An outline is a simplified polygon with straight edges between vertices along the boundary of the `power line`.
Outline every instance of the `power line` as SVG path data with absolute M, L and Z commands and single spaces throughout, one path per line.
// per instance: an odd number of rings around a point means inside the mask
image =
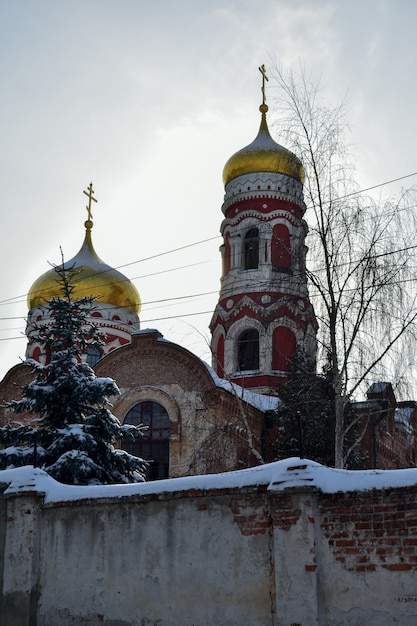
M 209 242 L 220 238 L 220 234 L 212 237 L 189 244 L 176 248 L 148 257 L 142 259 L 117 266 L 115 269 L 120 269 L 131 265 L 150 260 L 176 252 Z
M 152 273 L 134 277 L 130 279 L 126 277 L 119 280 L 109 281 L 92 285 L 91 288 L 96 289 L 112 284 L 119 284 L 131 282 L 134 280 L 138 280 L 172 272 L 202 265 L 210 262 L 210 260 L 207 260 L 199 262 L 186 265 L 167 269 Z M 0 305 L 8 305 L 19 304 L 23 302 L 27 299 L 28 293 L 1 301 L 0 300 Z M 91 277 L 98 276 L 104 273 L 108 272 L 108 269 L 82 277 L 83 280 Z M 39 291 L 30 292 L 33 294 L 41 294 L 43 290 L 37 290 Z M 142 261 L 137 261 L 133 263 L 138 263 Z M 0 318 L 1 319 L 9 319 L 7 318 Z
M 158 258 L 193 247 L 221 238 L 220 234 L 205 239 L 194 242 L 140 259 L 116 266 L 114 269 L 118 270 L 126 267 Z M 334 200 L 336 201 L 344 199 L 348 197 L 362 193 L 406 179 L 417 175 L 417 172 L 415 172 L 380 183 L 376 185 L 353 192 L 340 197 Z M 6 299 L 0 301 L 0 305 L 18 302 L 22 298 L 26 298 L 28 293 Z M 133 278 L 131 280 L 135 280 L 152 276 L 170 271 L 174 271 L 177 269 L 182 269 L 193 266 L 193 264 L 192 264 L 178 268 L 167 270 Z M 101 272 L 96 272 L 90 276 L 97 276 L 109 270 L 104 270 Z M 396 209 L 397 211 L 402 210 L 408 210 L 413 207 L 408 206 L 401 209 Z M 131 279 L 125 278 L 126 282 Z
M 212 309 L 209 311 L 202 311 L 193 313 L 189 313 L 172 316 L 168 316 L 164 317 L 156 318 L 145 320 L 141 320 L 141 323 L 147 323 L 157 321 L 161 321 L 180 318 L 186 317 L 190 317 L 199 315 L 203 315 L 213 313 Z
M 164 256 L 200 245 L 221 238 L 217 235 L 159 253 L 117 266 L 113 269 L 119 269 Z M 410 178 L 417 175 L 417 172 L 395 178 L 385 182 L 341 196 L 338 200 L 340 200 L 384 186 Z M 194 294 L 172 298 L 166 298 L 141 304 L 144 305 L 166 303 L 209 295 L 216 293 L 218 291 L 214 291 L 201 294 Z M 181 267 L 168 269 L 137 277 L 130 279 L 125 279 L 117 282 L 130 282 L 130 280 L 136 280 L 180 270 L 206 263 L 207 261 L 198 263 L 190 264 Z M 203 311 L 192 313 L 144 320 L 144 323 L 206 314 L 212 311 Z M 376 255 L 372 258 L 378 258 L 391 255 L 402 252 L 416 249 L 417 245 L 414 245 Z M 0 304 L 15 304 L 19 303 L 19 298 L 26 298 L 27 294 L 0 301 Z M 21 317 L 0 317 L 0 320 L 25 319 Z M 415 282 L 417 279 L 411 278 L 400 281 L 402 283 L 407 283 Z M 23 333 L 21 337 L 2 338 L 0 341 L 4 341 L 23 338 Z M 409 210 L 414 207 L 407 206 L 397 210 Z M 348 264 L 348 262 L 338 264 L 336 267 L 341 267 Z M 324 271 L 324 268 L 317 268 L 314 272 Z M 105 286 L 108 283 L 104 283 L 95 287 Z M 101 272 L 93 274 L 98 276 Z M 11 329 L 2 329 L 5 330 L 13 330 Z
M 143 302 L 141 306 L 148 306 L 149 304 L 162 303 L 167 303 L 182 299 L 189 299 L 199 297 L 206 295 L 211 295 L 218 292 L 218 290 L 199 294 L 188 294 L 184 296 L 179 296 L 172 298 L 165 298 L 148 302 Z M 416 249 L 417 245 L 412 245 L 383 253 L 372 255 L 372 258 L 381 258 Z M 164 270 L 132 279 L 151 277 L 156 275 L 165 274 L 170 272 L 184 269 L 206 263 L 207 261 L 197 263 Z M 338 264 L 333 267 L 338 268 L 351 264 L 357 264 L 360 260 L 353 260 Z M 26 319 L 20 315 L 15 317 L 0 317 L 0 320 Z M 309 273 L 318 273 L 324 271 L 324 267 L 311 270 L 309 270 Z M 292 278 L 303 277 L 303 272 L 292 274 Z M 97 288 L 106 286 L 109 283 L 101 283 L 92 287 Z M 400 281 L 403 283 L 416 281 L 417 279 L 411 278 L 409 279 Z M 261 284 L 268 285 L 269 281 L 260 282 L 256 279 L 257 285 Z M 2 301 L 0 304 L 11 304 L 11 301 Z M 127 278 L 117 282 L 131 282 Z M 13 304 L 20 303 L 16 300 Z M 173 250 L 167 252 L 173 252 Z
M 140 259 L 116 266 L 114 269 L 117 270 L 133 265 L 158 258 L 193 247 L 221 238 L 220 234 L 202 240 L 181 246 Z M 376 185 L 355 191 L 335 199 L 335 201 L 342 200 L 346 198 L 394 183 L 417 175 L 417 172 L 415 172 L 380 183 Z M 19 299 L 26 298 L 28 293 L 6 299 L 0 301 L 0 305 L 12 303 L 15 301 L 19 302 Z M 131 280 L 135 280 L 152 276 L 170 271 L 174 271 L 177 269 L 182 269 L 193 266 L 191 264 L 180 268 L 172 269 L 132 278 Z M 395 210 L 398 211 L 409 210 L 417 205 L 398 208 Z M 105 273 L 108 270 L 104 270 L 91 275 L 99 276 L 101 273 Z M 130 280 L 126 278 L 126 282 Z
M 379 184 L 347 194 L 344 196 L 339 197 L 337 200 L 341 200 L 351 196 L 356 195 L 370 191 L 390 184 L 401 181 L 406 179 L 417 175 L 417 172 L 416 172 L 396 178 Z
M 118 270 L 125 267 L 168 255 L 169 254 L 187 249 L 217 239 L 221 238 L 220 234 L 212 237 L 166 251 L 157 254 L 124 264 L 117 266 L 111 269 Z M 173 268 L 152 274 L 149 274 L 141 277 L 137 277 L 132 279 L 126 278 L 119 281 L 114 281 L 115 283 L 130 282 L 137 279 L 149 277 L 162 273 L 171 271 L 175 271 L 178 269 L 183 269 L 198 264 L 191 264 L 178 268 Z M 27 293 L 6 299 L 0 301 L 0 305 L 13 303 L 21 301 L 22 302 L 21 298 L 26 299 L 29 293 Z M 86 276 L 85 279 L 94 276 L 99 276 L 109 271 L 107 268 L 106 270 L 99 271 Z M 201 262 L 206 264 L 207 261 Z M 103 283 L 104 285 L 109 283 Z M 100 283 L 98 286 L 102 286 Z

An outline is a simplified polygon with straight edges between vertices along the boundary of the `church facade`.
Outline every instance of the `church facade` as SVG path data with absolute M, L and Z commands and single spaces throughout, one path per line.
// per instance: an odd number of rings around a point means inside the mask
M 206 364 L 188 350 L 164 338 L 156 329 L 140 329 L 140 295 L 129 279 L 100 259 L 93 246 L 91 208 L 95 200 L 92 185 L 85 191 L 88 201 L 84 241 L 78 253 L 64 265 L 77 271 L 73 297 L 95 296 L 98 301 L 90 319 L 107 335 L 102 350 L 92 350 L 84 356 L 98 376 L 113 377 L 122 393 L 112 399 L 113 411 L 122 423 L 143 424 L 149 427 L 145 437 L 138 442 L 123 446 L 131 453 L 151 460 L 148 479 L 157 479 L 240 469 L 273 460 L 269 444 L 276 431 L 274 424 L 279 403 L 277 386 L 287 380 L 291 358 L 299 349 L 315 361 L 317 324 L 307 287 L 305 240 L 308 230 L 304 215 L 306 209 L 303 197 L 304 168 L 296 155 L 274 141 L 269 133 L 267 121 L 268 108 L 263 97 L 259 131 L 254 141 L 234 154 L 226 163 L 223 173 L 225 192 L 221 230 L 223 241 L 221 247 L 222 269 L 220 294 L 210 325 L 212 336 L 212 367 Z M 49 360 L 36 340 L 38 326 L 51 323 L 45 302 L 62 294 L 52 268 L 34 282 L 28 295 L 27 357 L 42 362 Z M 11 369 L 0 384 L 0 420 L 2 424 L 13 418 L 3 403 L 17 398 L 18 392 L 31 378 L 30 368 L 21 363 Z M 409 454 L 406 460 L 400 449 L 396 458 L 379 460 L 381 466 L 401 467 L 414 463 Z M 383 418 L 365 441 L 374 446 Z M 408 429 L 417 419 L 416 409 L 408 411 Z M 398 425 L 393 417 L 390 423 L 394 433 Z

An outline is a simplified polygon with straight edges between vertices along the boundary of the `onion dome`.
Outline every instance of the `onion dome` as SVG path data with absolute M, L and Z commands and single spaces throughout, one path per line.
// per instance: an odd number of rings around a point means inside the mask
M 89 218 L 85 223 L 86 232 L 83 244 L 77 255 L 70 260 L 63 263 L 67 269 L 74 268 L 74 289 L 72 293 L 73 299 L 80 299 L 84 297 L 95 297 L 99 303 L 103 303 L 125 308 L 139 315 L 141 307 L 140 297 L 136 288 L 130 280 L 120 272 L 103 262 L 95 252 L 92 242 L 91 231 L 93 223 Z M 58 277 L 54 267 L 39 277 L 33 284 L 29 292 L 27 300 L 29 310 L 43 305 L 52 298 L 62 298 L 62 287 L 57 281 Z M 91 184 L 89 188 L 90 196 L 90 203 L 87 209 L 91 218 L 91 200 L 96 200 L 92 196 L 93 191 Z
M 223 181 L 225 186 L 231 180 L 236 177 L 245 174 L 259 172 L 274 172 L 290 176 L 296 179 L 303 184 L 305 177 L 303 165 L 296 155 L 273 140 L 269 132 L 266 119 L 266 114 L 268 110 L 268 106 L 264 103 L 259 108 L 262 115 L 260 127 L 258 134 L 254 141 L 231 156 L 224 167 L 223 172 Z

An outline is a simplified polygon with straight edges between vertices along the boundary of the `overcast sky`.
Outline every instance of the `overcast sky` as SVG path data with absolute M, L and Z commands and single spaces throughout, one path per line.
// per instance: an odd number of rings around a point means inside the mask
M 302 64 L 321 82 L 328 105 L 348 95 L 352 145 L 361 186 L 371 186 L 416 172 L 416 41 L 417 3 L 413 0 L 262 0 L 0 0 L 0 201 L 1 205 L 0 290 L 0 379 L 25 353 L 26 294 L 34 280 L 49 267 L 48 262 L 60 262 L 60 245 L 67 260 L 76 254 L 82 243 L 86 215 L 84 190 L 92 180 L 98 202 L 93 211 L 95 249 L 103 260 L 124 272 L 136 285 L 143 300 L 142 327 L 158 327 L 167 339 L 179 342 L 209 361 L 208 325 L 217 300 L 220 273 L 219 234 L 223 193 L 221 170 L 230 155 L 253 140 L 258 131 L 261 81 L 258 66 L 276 57 L 285 68 Z M 403 184 L 417 183 L 417 177 L 410 177 Z

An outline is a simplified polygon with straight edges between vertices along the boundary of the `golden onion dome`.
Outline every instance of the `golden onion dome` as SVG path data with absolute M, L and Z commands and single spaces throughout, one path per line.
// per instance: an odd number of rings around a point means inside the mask
M 74 269 L 74 289 L 72 293 L 73 300 L 92 296 L 96 298 L 98 302 L 125 308 L 139 315 L 141 307 L 141 302 L 139 294 L 136 288 L 130 280 L 120 272 L 103 262 L 96 253 L 92 244 L 91 231 L 93 223 L 89 218 L 85 223 L 86 231 L 84 241 L 80 250 L 77 255 L 67 262 L 65 260 L 65 267 Z M 29 310 L 43 305 L 52 298 L 62 298 L 62 287 L 57 281 L 57 274 L 54 267 L 39 277 L 33 284 L 29 292 L 27 300 Z M 91 199 L 96 200 L 90 197 L 90 207 L 86 207 L 90 217 L 91 205 Z
M 231 156 L 224 167 L 223 172 L 223 181 L 224 185 L 234 178 L 243 174 L 259 172 L 272 172 L 284 174 L 293 177 L 303 184 L 305 177 L 303 165 L 296 155 L 273 140 L 269 132 L 266 119 L 266 114 L 268 110 L 268 106 L 264 102 L 259 108 L 262 115 L 260 127 L 258 134 L 254 141 Z

